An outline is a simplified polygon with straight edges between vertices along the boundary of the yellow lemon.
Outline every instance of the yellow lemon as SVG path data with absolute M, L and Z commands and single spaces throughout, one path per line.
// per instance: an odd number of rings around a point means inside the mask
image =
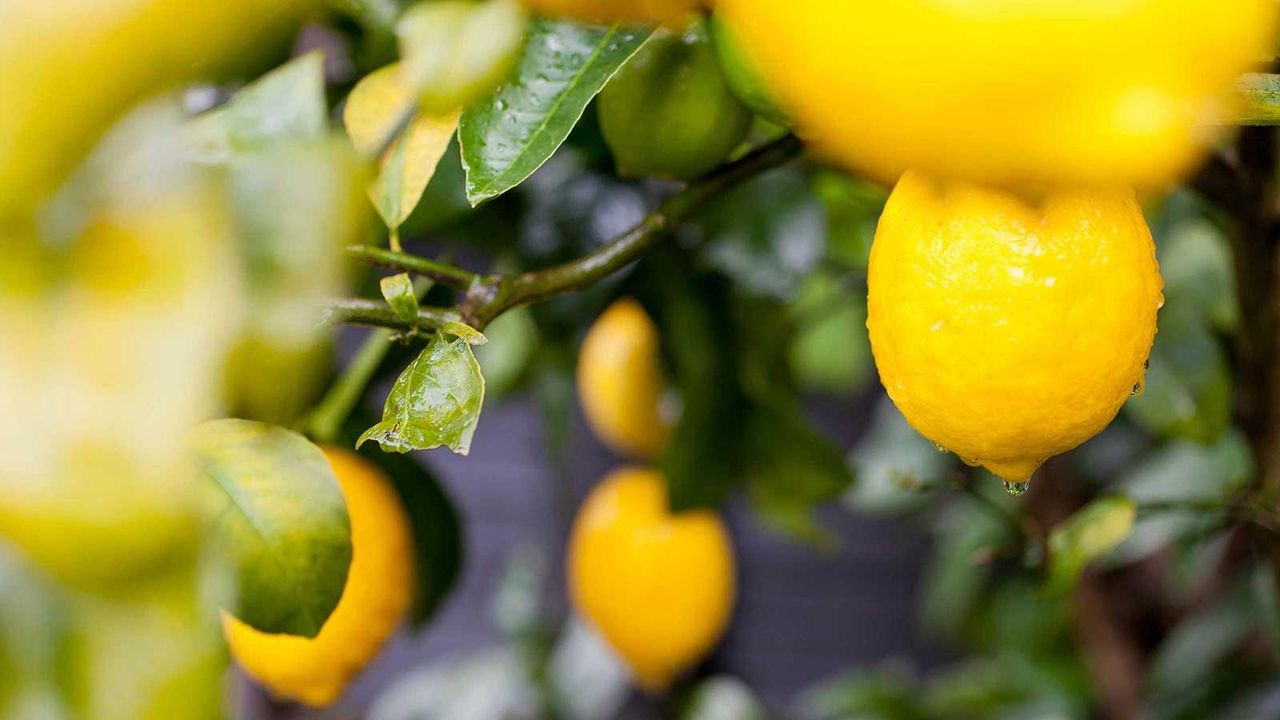
M 700 0 L 524 0 L 525 5 L 532 10 L 541 14 L 573 18 L 587 22 L 602 23 L 624 22 L 629 23 L 661 23 L 673 26 L 680 26 L 689 20 L 705 3 Z
M 892 184 L 907 168 L 994 184 L 1121 184 L 1152 188 L 1172 182 L 1189 169 L 1214 135 L 1205 125 L 1226 115 L 1230 88 L 1239 74 L 1270 54 L 1278 6 L 1273 0 L 1031 0 L 860 0 L 854 3 L 825 0 L 721 0 L 717 12 L 733 26 L 808 139 L 844 165 Z
M 412 601 L 413 550 L 409 522 L 389 480 L 375 465 L 345 449 L 323 448 L 344 493 L 350 519 L 353 555 L 344 592 L 338 604 L 315 638 L 262 633 L 224 612 L 223 630 L 233 655 L 244 670 L 277 695 L 318 707 L 328 705 L 339 698 L 350 680 L 379 652 L 405 615 Z
M 1015 195 L 962 182 L 937 181 L 911 171 L 898 182 L 881 217 L 871 251 L 868 281 L 868 323 L 871 345 L 884 388 L 912 426 L 929 439 L 1013 483 L 1024 483 L 1046 458 L 1075 447 L 1104 428 L 1141 381 L 1156 329 L 1157 309 L 1163 304 L 1162 285 L 1151 236 L 1132 191 L 1060 191 L 1031 202 Z
M 588 425 L 603 443 L 621 453 L 649 458 L 661 453 L 670 429 L 658 410 L 664 386 L 659 349 L 659 331 L 640 304 L 632 298 L 623 298 L 613 303 L 590 328 L 580 350 L 577 374 L 578 393 Z
M 665 483 L 657 471 L 627 467 L 608 474 L 590 494 L 575 520 L 569 546 L 568 569 L 571 598 L 579 614 L 591 622 L 631 668 L 639 685 L 655 692 L 666 688 L 679 673 L 703 657 L 716 644 L 730 620 L 735 594 L 735 572 L 731 541 L 717 514 L 706 509 L 673 515 L 668 508 Z

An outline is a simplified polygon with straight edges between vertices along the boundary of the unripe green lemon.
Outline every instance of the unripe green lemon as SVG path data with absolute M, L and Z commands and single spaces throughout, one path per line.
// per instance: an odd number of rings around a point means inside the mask
M 726 82 L 701 21 L 679 35 L 660 31 L 625 65 L 599 95 L 599 118 L 604 137 L 613 153 L 620 175 L 691 179 L 703 175 L 722 163 L 746 136 L 752 116 L 750 110 L 733 94 Z

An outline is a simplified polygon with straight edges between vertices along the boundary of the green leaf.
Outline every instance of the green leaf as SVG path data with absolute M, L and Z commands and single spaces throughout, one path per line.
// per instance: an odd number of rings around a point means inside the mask
M 687 706 L 681 716 L 682 720 L 768 720 L 770 716 L 762 702 L 743 681 L 729 676 L 719 675 L 705 679 L 693 690 Z
M 1148 431 L 1159 436 L 1183 438 L 1207 443 L 1216 440 L 1229 425 L 1232 399 L 1232 380 L 1226 352 L 1205 322 L 1193 316 L 1194 308 L 1186 305 L 1174 305 L 1171 300 L 1161 312 L 1158 331 L 1150 356 L 1142 393 L 1126 402 L 1124 409 L 1127 416 Z
M 306 54 L 264 75 L 252 84 L 241 90 L 226 104 L 194 119 L 188 126 L 188 143 L 199 159 L 208 162 L 223 162 L 234 153 L 251 151 L 283 141 L 321 138 L 327 132 L 327 107 L 324 93 L 323 56 L 319 51 Z
M 215 494 L 218 535 L 230 552 L 239 577 L 238 604 L 229 611 L 260 631 L 314 637 L 341 597 L 351 559 L 350 528 L 344 498 L 329 463 L 319 449 L 297 433 L 262 423 L 233 419 L 208 422 L 196 428 L 192 440 L 198 466 L 221 493 Z
M 850 672 L 806 689 L 800 697 L 800 716 L 806 720 L 843 720 L 851 718 L 862 720 L 924 720 L 928 717 L 921 707 L 921 689 L 917 680 L 909 670 L 896 664 L 885 664 L 880 667 Z
M 1059 594 L 1073 587 L 1088 564 L 1116 548 L 1129 534 L 1133 527 L 1136 513 L 1135 503 L 1127 497 L 1110 495 L 1097 498 L 1052 529 L 1049 535 L 1050 567 L 1046 590 Z
M 1214 669 L 1226 663 L 1240 644 L 1257 631 L 1257 612 L 1250 581 L 1246 574 L 1214 603 L 1184 620 L 1165 636 L 1153 655 L 1149 667 L 1150 700 L 1155 717 L 1174 717 L 1173 709 L 1193 701 L 1208 681 Z
M 733 349 L 735 341 L 732 325 L 722 320 L 732 313 L 724 284 L 711 281 L 699 284 L 693 278 L 679 277 L 674 273 L 662 275 L 667 280 L 666 295 L 659 318 L 663 337 L 674 339 L 662 347 L 670 354 L 674 383 L 680 393 L 683 408 L 660 460 L 660 466 L 668 485 L 669 501 L 674 512 L 719 505 L 744 481 L 742 451 L 749 405 L 738 381 Z
M 394 275 L 383 277 L 380 281 L 381 294 L 396 316 L 402 320 L 411 323 L 416 321 L 419 309 L 419 304 L 412 280 L 407 273 L 399 273 Z
M 817 505 L 839 497 L 852 481 L 853 476 L 842 452 L 803 418 L 798 408 L 778 403 L 774 405 L 757 405 L 747 425 L 747 433 L 743 440 L 745 455 L 744 465 L 749 495 L 756 510 L 771 527 L 793 537 L 820 547 L 834 547 L 836 541 L 829 531 L 817 524 L 812 517 L 812 510 Z
M 420 626 L 430 619 L 454 587 L 462 564 L 463 540 L 457 511 L 445 489 L 436 476 L 419 461 L 409 456 L 383 452 L 369 444 L 356 452 L 386 472 L 399 496 L 410 521 L 415 557 L 415 595 L 409 618 L 412 624 Z M 358 408 L 348 419 L 343 428 L 343 438 L 348 447 L 354 445 L 360 432 L 373 421 L 368 411 Z
M 929 498 L 928 492 L 946 480 L 955 466 L 954 455 L 940 451 L 911 427 L 890 400 L 886 397 L 880 401 L 867 433 L 849 455 L 858 481 L 844 495 L 843 502 L 856 511 L 870 513 L 898 513 L 920 508 Z
M 865 387 L 871 379 L 874 367 L 866 326 L 867 309 L 865 292 L 853 291 L 854 287 L 862 289 L 862 282 L 851 283 L 848 278 L 820 272 L 811 274 L 801 282 L 796 297 L 789 310 L 797 329 L 789 349 L 789 363 L 800 387 L 804 390 L 848 395 Z
M 468 108 L 461 117 L 459 132 L 469 200 L 473 206 L 510 190 L 536 171 L 563 143 L 589 103 L 613 75 L 639 48 L 652 32 L 646 30 L 586 27 L 569 22 L 540 19 L 531 22 L 524 51 L 513 77 L 488 100 Z
M 450 339 L 438 332 L 422 353 L 412 361 L 396 381 L 386 400 L 382 421 L 365 431 L 358 440 L 357 447 L 369 440 L 376 440 L 384 451 L 404 453 L 416 450 L 432 449 L 443 445 L 460 454 L 467 455 L 483 403 L 484 380 L 469 344 L 461 339 Z

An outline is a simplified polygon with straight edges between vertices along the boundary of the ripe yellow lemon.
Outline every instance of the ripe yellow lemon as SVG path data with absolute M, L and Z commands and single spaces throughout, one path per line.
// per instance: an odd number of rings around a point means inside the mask
M 623 298 L 613 303 L 596 321 L 589 330 L 580 349 L 577 376 L 578 393 L 588 425 L 601 441 L 616 452 L 650 459 L 659 454 L 665 444 L 669 428 L 659 412 L 664 383 L 659 352 L 659 331 L 640 304 L 632 298 Z
M 660 23 L 675 27 L 679 27 L 689 20 L 705 3 L 700 0 L 522 0 L 530 9 L 541 14 L 571 18 L 594 23 Z
M 982 0 L 861 0 L 852 3 L 823 0 L 720 0 L 718 11 L 735 29 L 809 140 L 844 165 L 892 184 L 907 169 L 1013 187 L 1028 184 L 1121 184 L 1153 189 L 1174 181 L 1189 168 L 1215 134 L 1205 127 L 1228 111 L 1228 94 L 1237 75 L 1270 54 L 1279 5 L 1272 0 Z
M 412 599 L 413 551 L 409 521 L 389 480 L 374 464 L 344 449 L 322 447 L 335 473 L 346 500 L 350 519 L 353 554 L 345 589 L 338 604 L 315 638 L 263 633 L 224 612 L 223 630 L 234 657 L 245 671 L 278 696 L 318 707 L 329 705 L 339 698 L 349 682 L 381 649 L 408 611 Z
M 937 181 L 911 171 L 898 182 L 881 217 L 871 251 L 868 281 L 868 323 L 871 345 L 883 385 L 910 424 L 929 439 L 1013 483 L 1025 482 L 1046 458 L 1075 447 L 1104 428 L 1141 381 L 1156 329 L 1157 310 L 1163 304 L 1162 285 L 1151 236 L 1132 191 L 1059 191 L 1032 202 L 1015 195 L 962 182 Z
M 569 546 L 568 569 L 571 598 L 579 614 L 593 624 L 630 667 L 638 684 L 651 691 L 662 691 L 682 671 L 701 659 L 718 642 L 731 616 L 735 593 L 735 570 L 730 537 L 718 516 L 713 511 L 699 510 L 673 515 L 668 508 L 665 482 L 655 470 L 626 468 L 609 473 L 589 495 L 574 523 Z

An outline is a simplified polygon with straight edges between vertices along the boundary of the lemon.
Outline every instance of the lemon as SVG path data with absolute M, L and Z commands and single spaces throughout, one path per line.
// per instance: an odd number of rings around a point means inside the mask
M 645 458 L 657 456 L 665 445 L 669 427 L 660 414 L 660 402 L 664 387 L 659 348 L 659 331 L 640 304 L 632 298 L 623 298 L 613 303 L 590 328 L 580 350 L 577 372 L 578 393 L 588 426 L 605 445 L 620 453 Z
M 1227 115 L 1229 90 L 1240 73 L 1270 54 L 1278 6 L 1273 0 L 981 0 L 861 0 L 857 2 L 750 0 L 721 0 L 717 12 L 732 25 L 805 135 L 814 145 L 845 166 L 891 184 L 907 169 L 1013 187 L 1025 184 L 1125 184 L 1147 189 L 1167 185 L 1185 173 L 1216 134 L 1205 126 Z
M 541 14 L 571 18 L 594 23 L 661 23 L 673 26 L 680 26 L 690 18 L 704 3 L 699 0 L 524 0 L 525 5 L 532 10 Z
M 1151 236 L 1132 191 L 1059 191 L 1032 202 L 1015 195 L 959 181 L 937 181 L 911 171 L 898 182 L 881 217 L 871 251 L 868 279 L 868 326 L 873 354 L 885 389 L 911 425 L 927 438 L 1013 483 L 1025 482 L 1046 458 L 1075 447 L 1104 428 L 1141 381 L 1156 329 L 1157 309 L 1163 304 L 1162 285 Z
M 589 495 L 575 520 L 569 546 L 568 569 L 571 598 L 579 614 L 590 622 L 630 667 L 639 685 L 651 691 L 663 691 L 678 674 L 708 653 L 721 636 L 731 616 L 735 592 L 735 568 L 729 536 L 718 515 L 703 509 L 675 515 L 668 510 L 665 482 L 655 470 L 626 468 L 609 473 Z
M 375 465 L 347 450 L 328 447 L 322 448 L 334 471 L 346 500 L 350 519 L 353 554 L 346 585 L 340 601 L 315 638 L 263 633 L 224 612 L 223 631 L 233 654 L 243 669 L 276 695 L 318 707 L 329 705 L 339 698 L 350 680 L 379 652 L 407 612 L 412 599 L 413 552 L 409 523 L 396 492 L 387 477 Z
M 686 180 L 700 177 L 723 163 L 745 138 L 751 126 L 752 113 L 730 88 L 703 23 L 697 21 L 679 35 L 662 30 L 654 34 L 620 70 L 599 95 L 598 114 L 600 128 L 622 177 L 654 177 Z

